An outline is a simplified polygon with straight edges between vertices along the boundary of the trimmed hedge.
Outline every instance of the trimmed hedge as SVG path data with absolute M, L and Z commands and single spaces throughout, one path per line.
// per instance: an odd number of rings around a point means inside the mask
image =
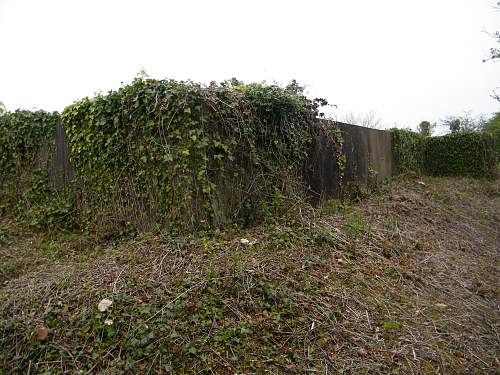
M 494 139 L 490 134 L 482 133 L 460 133 L 437 137 L 430 137 L 426 141 L 424 165 L 427 174 L 437 176 L 460 176 L 483 177 L 491 178 L 494 174 L 495 168 L 495 150 Z
M 477 132 L 452 134 L 436 137 L 425 137 L 411 130 L 392 129 L 393 152 L 397 173 L 403 173 L 412 171 L 421 174 L 437 176 L 466 176 L 480 178 L 490 178 L 495 175 L 496 165 L 495 166 L 496 157 L 494 139 L 490 134 Z

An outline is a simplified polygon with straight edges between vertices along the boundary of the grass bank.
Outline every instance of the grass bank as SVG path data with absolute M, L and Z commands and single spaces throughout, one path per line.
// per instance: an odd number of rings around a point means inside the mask
M 9 218 L 0 218 L 0 373 L 72 373 L 76 371 L 113 373 L 303 373 L 307 372 L 434 373 L 494 372 L 498 370 L 499 337 L 498 300 L 498 266 L 500 215 L 500 183 L 448 178 L 399 179 L 381 187 L 380 191 L 359 203 L 329 202 L 320 211 L 304 207 L 301 214 L 247 229 L 205 233 L 179 238 L 156 234 L 97 235 L 90 233 L 51 234 L 35 232 Z M 113 302 L 104 312 L 97 308 L 103 298 Z

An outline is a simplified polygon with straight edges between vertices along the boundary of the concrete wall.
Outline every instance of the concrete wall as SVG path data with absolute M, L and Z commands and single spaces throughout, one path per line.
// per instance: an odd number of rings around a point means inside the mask
M 393 174 L 394 170 L 394 162 L 392 152 L 391 132 L 342 123 L 336 123 L 325 120 L 328 126 L 338 126 L 344 140 L 342 151 L 346 156 L 346 164 L 343 178 L 341 178 L 334 146 L 325 137 L 317 136 L 304 174 L 313 198 L 319 199 L 323 197 L 340 197 L 342 188 L 350 182 L 357 182 L 363 185 L 373 182 L 379 182 Z

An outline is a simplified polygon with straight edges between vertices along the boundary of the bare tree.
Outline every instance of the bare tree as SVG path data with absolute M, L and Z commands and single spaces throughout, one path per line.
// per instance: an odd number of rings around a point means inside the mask
M 490 56 L 486 59 L 483 60 L 485 61 L 499 59 L 500 57 L 500 49 L 498 48 L 494 47 L 490 48 Z M 492 33 L 487 32 L 491 37 L 495 39 L 497 43 L 500 43 L 500 31 L 496 31 Z M 500 1 L 498 1 L 496 6 L 495 7 L 496 10 L 500 10 Z
M 441 126 L 445 127 L 449 129 L 451 133 L 463 133 L 478 132 L 482 130 L 485 122 L 484 116 L 474 117 L 470 111 L 469 112 L 465 112 L 461 115 L 453 116 L 449 116 L 441 121 Z
M 496 60 L 500 59 L 500 49 L 495 47 L 491 47 L 493 48 L 490 48 L 490 53 L 488 57 L 482 60 L 485 62 L 491 60 Z M 486 31 L 485 32 L 491 36 L 498 43 L 500 43 L 500 31 L 496 30 L 498 31 L 493 32 L 493 33 Z M 493 90 L 493 94 L 490 96 L 494 99 L 500 102 L 500 96 L 496 90 Z M 495 8 L 498 11 L 500 11 L 500 1 L 497 1 Z M 497 89 L 499 89 L 498 86 Z
M 379 129 L 383 127 L 382 120 L 378 117 L 374 111 L 370 111 L 364 114 L 356 114 L 352 112 L 342 114 L 338 116 L 338 121 L 350 124 L 357 125 L 369 128 Z

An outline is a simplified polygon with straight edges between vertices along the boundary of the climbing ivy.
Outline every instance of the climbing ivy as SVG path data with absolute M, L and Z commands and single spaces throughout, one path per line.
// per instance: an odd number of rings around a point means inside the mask
M 406 173 L 412 171 L 419 173 L 423 172 L 423 164 L 426 138 L 420 134 L 410 130 L 393 128 L 395 129 L 391 129 L 392 139 L 392 151 L 397 173 Z
M 317 124 L 318 108 L 324 101 L 311 101 L 304 96 L 299 86 L 291 85 L 285 88 L 263 84 L 244 84 L 236 80 L 205 86 L 190 81 L 158 80 L 138 78 L 131 83 L 107 94 L 81 100 L 67 107 L 62 114 L 62 121 L 69 141 L 71 158 L 77 177 L 75 183 L 79 192 L 78 202 L 82 221 L 90 224 L 113 225 L 119 224 L 149 227 L 156 224 L 169 227 L 183 229 L 234 222 L 248 223 L 262 216 L 269 208 L 269 202 L 279 199 L 281 208 L 285 207 L 284 201 L 300 191 L 301 171 Z
M 0 116 L 0 212 L 7 211 L 26 219 L 35 226 L 51 229 L 72 226 L 72 200 L 62 191 L 56 192 L 49 179 L 49 170 L 53 169 L 51 164 L 55 148 L 54 142 L 56 125 L 59 120 L 59 114 L 55 112 L 17 110 L 13 112 L 6 112 Z
M 345 152 L 343 152 L 344 139 L 343 138 L 342 133 L 339 128 L 335 127 L 331 132 L 331 136 L 329 138 L 330 144 L 334 145 L 335 149 L 335 155 L 337 166 L 339 173 L 339 187 L 342 188 L 344 179 L 347 159 Z
M 58 114 L 41 111 L 32 112 L 32 111 L 18 110 L 14 112 L 8 112 L 0 116 L 0 174 L 1 182 L 5 183 L 12 180 L 17 180 L 22 174 L 36 166 L 44 167 L 48 160 L 45 156 L 49 153 L 49 148 L 53 146 L 55 128 L 58 118 Z

